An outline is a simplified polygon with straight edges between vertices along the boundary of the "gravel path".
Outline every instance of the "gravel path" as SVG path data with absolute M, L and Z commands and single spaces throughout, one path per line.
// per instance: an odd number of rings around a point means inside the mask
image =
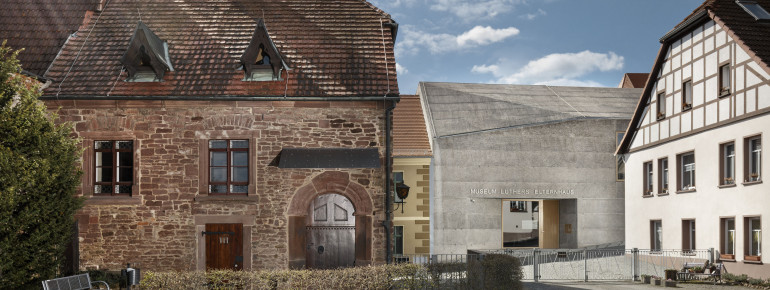
M 669 288 L 636 282 L 618 281 L 608 281 L 604 282 L 543 282 L 539 283 L 529 282 L 524 282 L 524 289 L 531 290 L 546 290 L 569 289 L 586 289 L 609 290 L 630 290 L 653 289 L 663 290 L 666 289 L 703 289 L 708 290 L 712 289 L 727 290 L 738 290 L 751 289 L 743 286 L 713 285 L 711 284 L 701 284 L 679 283 L 676 288 Z

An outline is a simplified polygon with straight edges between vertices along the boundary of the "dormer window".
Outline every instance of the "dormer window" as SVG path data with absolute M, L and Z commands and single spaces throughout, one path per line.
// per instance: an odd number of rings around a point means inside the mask
M 130 41 L 126 51 L 120 60 L 128 72 L 128 79 L 125 81 L 136 82 L 145 82 L 162 81 L 164 75 L 166 71 L 174 71 L 169 58 L 168 47 L 168 43 L 162 40 L 149 29 L 144 23 L 140 21 Z
M 253 34 L 249 44 L 241 58 L 241 68 L 244 72 L 244 77 L 243 81 L 270 81 L 281 80 L 281 71 L 289 68 L 278 51 L 269 35 L 266 27 L 262 19 L 259 19 L 258 24 Z
M 755 19 L 756 21 L 761 22 L 770 22 L 770 14 L 761 6 L 757 2 L 753 1 L 737 0 L 736 3 Z

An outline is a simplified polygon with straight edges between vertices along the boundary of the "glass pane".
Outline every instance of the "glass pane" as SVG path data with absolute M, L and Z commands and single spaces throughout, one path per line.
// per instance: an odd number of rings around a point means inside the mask
M 117 169 L 118 171 L 118 182 L 132 182 L 133 180 L 133 168 L 129 167 L 121 167 Z
M 132 149 L 133 147 L 133 141 L 117 141 L 117 148 L 120 149 Z
M 210 152 L 210 166 L 227 166 L 227 153 L 225 152 Z
M 101 194 L 112 193 L 112 186 L 108 185 L 95 185 L 94 188 L 94 194 Z
M 231 185 L 231 193 L 247 193 L 248 189 L 248 186 L 242 185 Z
M 95 141 L 94 148 L 97 149 L 112 149 L 113 147 L 113 142 L 111 141 Z
M 227 148 L 227 141 L 225 140 L 213 140 L 209 141 L 209 148 L 216 149 L 222 149 Z
M 248 182 L 248 167 L 232 167 L 232 175 L 231 177 L 233 182 Z
M 233 151 L 232 154 L 232 165 L 235 166 L 248 166 L 248 152 L 246 151 Z
M 539 225 L 538 202 L 526 201 L 511 201 L 507 200 L 502 202 L 502 215 L 503 247 L 539 247 Z
M 119 185 L 115 187 L 117 189 L 116 193 L 129 194 L 131 193 L 131 186 L 127 185 Z
M 118 166 L 133 166 L 133 153 L 131 152 L 118 152 Z
M 112 168 L 108 167 L 104 168 L 96 168 L 95 177 L 95 181 L 98 182 L 112 182 Z
M 227 191 L 227 186 L 225 185 L 209 185 L 209 193 L 226 193 Z
M 113 159 L 112 152 L 95 152 L 96 166 L 112 166 L 113 164 Z
M 210 168 L 210 181 L 213 182 L 226 182 L 227 180 L 227 172 L 226 168 Z
M 231 148 L 249 148 L 248 144 L 249 146 L 248 140 L 231 140 L 230 142 Z

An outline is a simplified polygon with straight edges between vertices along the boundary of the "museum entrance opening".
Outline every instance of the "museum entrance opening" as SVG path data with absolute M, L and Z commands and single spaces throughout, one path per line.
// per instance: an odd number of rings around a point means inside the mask
M 502 239 L 503 247 L 526 248 L 559 248 L 559 200 L 521 200 L 503 199 L 502 204 Z

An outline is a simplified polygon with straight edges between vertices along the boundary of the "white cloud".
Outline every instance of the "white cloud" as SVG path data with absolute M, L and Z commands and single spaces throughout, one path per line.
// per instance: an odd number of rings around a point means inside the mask
M 527 2 L 524 0 L 435 0 L 435 2 L 430 6 L 431 10 L 449 12 L 470 22 L 471 22 L 480 18 L 492 18 L 502 13 L 505 13 L 514 9 L 516 5 Z
M 484 27 L 480 26 L 475 26 L 474 28 L 458 36 L 456 40 L 459 46 L 463 46 L 469 43 L 475 43 L 479 45 L 486 45 L 497 42 L 512 36 L 518 35 L 520 31 L 516 28 L 512 27 L 501 29 L 495 29 L 489 26 Z
M 398 75 L 403 75 L 409 72 L 407 68 L 403 66 L 398 63 L 396 63 L 396 70 Z
M 475 66 L 470 71 L 476 73 L 490 73 L 496 77 L 498 83 L 519 84 L 538 84 L 584 86 L 600 86 L 598 82 L 579 80 L 579 78 L 593 72 L 599 71 L 604 72 L 608 71 L 621 70 L 624 64 L 624 58 L 612 52 L 606 53 L 597 53 L 586 50 L 578 53 L 561 53 L 551 54 L 531 61 L 519 69 L 515 69 L 505 60 L 500 60 L 498 64 Z
M 536 12 L 532 13 L 528 13 L 524 15 L 521 15 L 520 18 L 523 18 L 528 20 L 532 20 L 540 16 L 544 16 L 548 14 L 544 11 L 545 10 L 539 9 Z
M 413 26 L 406 26 L 402 28 L 401 34 L 404 38 L 396 44 L 396 56 L 405 54 L 412 55 L 416 54 L 422 48 L 428 49 L 432 53 L 443 53 L 451 51 L 487 45 L 502 41 L 505 39 L 519 34 L 519 30 L 513 27 L 497 29 L 487 26 L 485 27 L 477 26 L 468 31 L 456 36 L 448 33 L 432 34 L 418 30 Z

